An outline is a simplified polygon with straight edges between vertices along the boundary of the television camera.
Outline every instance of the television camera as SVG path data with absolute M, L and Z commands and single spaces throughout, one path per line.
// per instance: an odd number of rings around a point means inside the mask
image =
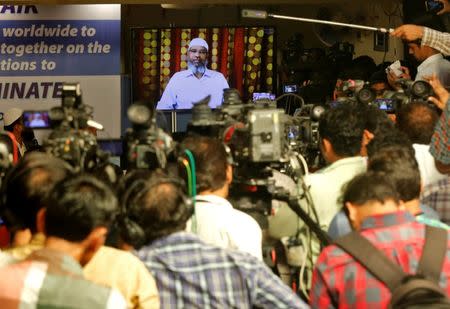
M 77 83 L 65 83 L 62 88 L 62 99 L 61 106 L 51 108 L 48 114 L 49 116 L 52 131 L 43 144 L 43 149 L 47 152 L 68 162 L 78 171 L 90 171 L 107 162 L 108 158 L 108 154 L 104 152 L 98 147 L 96 138 L 91 129 L 103 129 L 102 125 L 92 120 L 93 116 L 93 108 L 83 103 L 81 93 L 80 85 Z

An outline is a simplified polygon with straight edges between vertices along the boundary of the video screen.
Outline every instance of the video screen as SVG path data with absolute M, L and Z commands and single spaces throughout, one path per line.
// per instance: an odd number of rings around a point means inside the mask
M 24 125 L 26 128 L 39 129 L 45 129 L 50 128 L 50 121 L 48 113 L 48 111 L 24 111 L 23 113 L 24 121 Z
M 262 100 L 262 99 L 275 100 L 275 94 L 269 93 L 264 93 L 254 92 L 253 95 L 253 101 Z
M 140 100 L 153 102 L 155 107 L 159 110 L 182 110 L 191 109 L 194 103 L 203 99 L 208 95 L 212 95 L 208 106 L 215 108 L 222 104 L 223 88 L 236 88 L 240 93 L 242 100 L 246 102 L 253 97 L 253 93 L 274 93 L 276 89 L 275 80 L 276 65 L 275 40 L 275 27 L 257 27 L 231 27 L 185 28 L 134 29 L 132 47 L 134 56 L 132 77 L 133 81 L 132 96 L 134 101 Z M 189 43 L 196 38 L 202 38 L 206 43 L 209 49 L 205 52 L 203 44 L 189 50 Z

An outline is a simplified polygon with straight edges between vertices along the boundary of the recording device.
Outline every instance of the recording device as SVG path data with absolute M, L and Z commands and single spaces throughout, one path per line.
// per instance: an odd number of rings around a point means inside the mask
M 387 113 L 394 113 L 396 109 L 395 108 L 395 99 L 389 98 L 378 98 L 380 99 L 375 99 L 371 104 L 377 106 L 380 110 L 384 111 Z
M 253 95 L 253 101 L 262 100 L 262 99 L 275 100 L 275 94 L 263 92 L 259 93 L 258 92 L 254 92 Z
M 73 166 L 76 171 L 91 171 L 106 162 L 108 158 L 108 154 L 100 150 L 97 144 L 96 137 L 89 129 L 93 124 L 97 129 L 103 126 L 92 120 L 93 114 L 93 108 L 83 103 L 81 93 L 81 89 L 79 83 L 64 83 L 62 89 L 62 97 L 61 106 L 54 107 L 47 113 L 52 131 L 47 139 L 43 142 L 43 149 L 47 152 L 66 161 Z
M 283 93 L 298 93 L 298 85 L 294 84 L 289 84 L 291 85 L 284 85 L 283 88 Z
M 444 7 L 443 3 L 440 2 L 435 0 L 426 0 L 425 3 L 426 11 L 432 13 L 436 13 L 442 10 Z
M 173 142 L 171 137 L 156 125 L 156 118 L 150 107 L 146 104 L 142 102 L 138 102 L 129 107 L 127 113 L 129 119 L 133 127 L 128 129 L 125 136 L 124 147 L 125 148 L 123 152 L 126 156 L 124 162 L 124 169 L 148 169 L 152 170 L 158 168 L 165 168 L 167 164 L 167 157 L 173 150 Z
M 50 124 L 50 120 L 48 111 L 24 111 L 23 114 L 24 121 L 24 125 L 26 128 L 35 129 L 47 129 L 51 127 Z

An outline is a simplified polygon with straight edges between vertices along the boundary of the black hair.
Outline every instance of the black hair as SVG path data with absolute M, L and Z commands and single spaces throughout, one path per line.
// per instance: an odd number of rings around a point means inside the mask
M 382 172 L 387 175 L 394 185 L 401 199 L 406 202 L 420 197 L 421 183 L 420 171 L 415 157 L 414 148 L 403 145 L 391 145 L 382 148 L 369 157 L 368 166 L 368 171 Z
M 46 235 L 56 237 L 73 242 L 79 242 L 85 239 L 97 227 L 109 227 L 113 221 L 117 214 L 118 206 L 117 198 L 106 184 L 91 175 L 78 175 L 74 177 L 69 177 L 58 183 L 51 192 L 48 199 L 48 206 L 46 207 L 45 228 Z
M 133 195 L 128 201 L 127 210 L 128 217 L 138 224 L 144 231 L 147 243 L 150 243 L 157 239 L 179 231 L 185 230 L 187 221 L 193 215 L 193 206 L 184 193 L 184 182 L 180 179 L 171 177 L 161 170 L 155 170 L 150 177 L 145 176 L 142 178 L 137 177 L 131 186 L 135 188 L 138 193 Z
M 389 200 L 399 203 L 399 195 L 396 190 L 394 185 L 391 181 L 389 175 L 382 173 L 370 172 L 370 171 L 356 176 L 344 186 L 342 201 L 344 205 L 348 202 L 357 205 L 363 205 L 368 202 L 375 201 L 383 203 Z
M 36 232 L 36 216 L 39 210 L 46 206 L 45 199 L 56 183 L 63 179 L 68 175 L 72 174 L 72 169 L 67 163 L 60 159 L 45 153 L 34 152 L 26 155 L 18 163 L 6 176 L 2 188 L 3 195 L 2 212 L 2 217 L 5 221 L 8 227 L 13 230 L 29 228 L 33 233 Z
M 402 106 L 400 110 L 398 111 L 396 121 L 398 128 L 407 135 L 412 143 L 423 144 L 427 145 L 430 144 L 432 136 L 434 133 L 434 128 L 439 118 L 437 111 L 426 103 L 422 102 L 413 102 L 413 103 Z
M 369 158 L 371 157 L 382 149 L 387 147 L 399 145 L 407 148 L 414 153 L 414 149 L 411 142 L 408 138 L 407 135 L 400 131 L 395 127 L 388 130 L 380 130 L 376 133 L 374 133 L 374 137 L 367 146 L 367 153 Z
M 370 105 L 365 105 L 363 112 L 363 116 L 365 120 L 365 129 L 367 130 L 376 136 L 384 132 L 388 132 L 394 130 L 395 126 L 393 121 L 389 118 L 387 114 L 376 106 Z
M 179 156 L 185 158 L 184 150 L 188 150 L 192 152 L 195 160 L 197 183 L 197 192 L 201 192 L 207 190 L 211 190 L 213 191 L 222 188 L 226 183 L 227 177 L 226 173 L 228 164 L 228 156 L 224 145 L 219 139 L 203 136 L 190 136 L 184 139 L 180 146 Z M 179 171 L 180 175 L 187 175 L 184 167 L 180 165 Z
M 327 110 L 322 115 L 319 121 L 319 133 L 322 139 L 325 138 L 330 142 L 336 155 L 343 157 L 347 157 L 359 155 L 361 147 L 363 134 L 365 127 L 365 121 L 361 114 L 360 108 L 356 105 L 352 104 L 340 104 L 335 108 Z

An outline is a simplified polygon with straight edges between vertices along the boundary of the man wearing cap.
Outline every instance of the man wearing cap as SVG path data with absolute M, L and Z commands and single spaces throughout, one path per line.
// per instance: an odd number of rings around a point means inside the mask
M 12 133 L 15 137 L 20 154 L 22 157 L 26 149 L 23 140 L 22 134 L 25 128 L 23 120 L 23 115 L 22 117 L 23 111 L 18 108 L 11 108 L 5 112 L 3 118 L 4 126 L 4 130 Z
M 191 109 L 194 102 L 198 102 L 207 96 L 211 95 L 209 106 L 214 109 L 222 104 L 223 96 L 223 89 L 230 88 L 224 76 L 219 72 L 207 69 L 208 45 L 204 39 L 199 38 L 195 38 L 189 43 L 188 56 L 188 69 L 174 74 L 167 85 L 161 98 L 157 105 L 157 109 Z

